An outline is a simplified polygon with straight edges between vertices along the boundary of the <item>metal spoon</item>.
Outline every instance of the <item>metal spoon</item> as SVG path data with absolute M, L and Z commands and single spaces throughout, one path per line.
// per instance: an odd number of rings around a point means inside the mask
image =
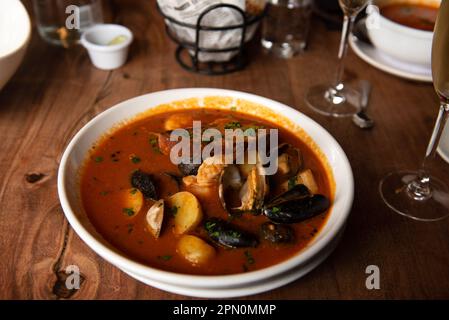
M 352 119 L 354 124 L 363 129 L 369 129 L 373 127 L 374 125 L 374 121 L 368 117 L 368 116 L 365 112 L 367 108 L 371 91 L 371 83 L 366 80 L 361 80 L 360 83 L 361 89 L 361 93 L 360 110 L 358 113 L 354 114 Z

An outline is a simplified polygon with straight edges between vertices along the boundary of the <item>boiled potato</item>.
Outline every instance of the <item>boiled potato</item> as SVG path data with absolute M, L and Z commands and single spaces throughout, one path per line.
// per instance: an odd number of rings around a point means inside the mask
M 175 194 L 168 199 L 167 203 L 170 208 L 170 210 L 175 217 L 174 233 L 179 234 L 183 234 L 188 232 L 194 229 L 201 222 L 203 215 L 201 207 L 199 202 L 197 198 L 191 193 L 186 191 L 182 191 Z
M 303 184 L 309 189 L 312 194 L 314 194 L 318 193 L 318 186 L 316 182 L 312 172 L 310 169 L 306 169 L 298 174 L 297 179 L 297 184 Z
M 290 189 L 293 185 L 302 184 L 306 186 L 309 189 L 310 193 L 314 194 L 318 193 L 319 189 L 313 174 L 311 170 L 307 169 L 297 174 L 297 176 L 293 176 L 293 177 L 285 181 L 281 184 L 281 188 L 282 192 L 284 192 Z
M 179 240 L 177 247 L 177 252 L 185 259 L 194 265 L 201 265 L 206 263 L 212 259 L 215 255 L 215 249 L 210 245 L 200 238 L 192 235 L 183 235 Z
M 124 214 L 129 217 L 133 217 L 139 213 L 142 208 L 144 202 L 144 198 L 142 192 L 135 188 L 130 188 L 132 189 L 128 189 L 121 191 L 122 197 L 121 196 L 122 209 L 121 209 Z

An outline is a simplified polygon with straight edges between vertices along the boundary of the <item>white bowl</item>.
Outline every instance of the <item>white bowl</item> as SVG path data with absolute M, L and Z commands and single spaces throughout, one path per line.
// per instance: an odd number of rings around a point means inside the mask
M 370 10 L 366 22 L 368 35 L 374 46 L 389 55 L 402 61 L 431 68 L 431 50 L 432 46 L 433 32 L 420 30 L 405 26 L 392 21 L 384 17 L 375 10 Z M 427 4 L 438 7 L 442 0 L 373 0 L 372 4 L 380 8 L 385 5 L 392 3 L 406 3 Z
M 141 96 L 125 101 L 95 117 L 78 132 L 67 147 L 61 160 L 58 175 L 58 191 L 61 204 L 68 221 L 83 241 L 103 258 L 138 280 L 162 289 L 187 295 L 207 297 L 230 297 L 240 295 L 251 294 L 268 290 L 299 278 L 320 263 L 332 250 L 343 230 L 352 205 L 353 197 L 353 176 L 347 157 L 337 142 L 327 131 L 314 121 L 297 111 L 285 105 L 263 97 L 236 91 L 217 89 L 196 88 L 194 89 L 177 89 L 157 92 Z M 335 190 L 332 208 L 328 219 L 319 233 L 307 247 L 289 259 L 276 265 L 256 271 L 233 275 L 217 276 L 200 276 L 175 273 L 156 269 L 133 261 L 106 242 L 95 230 L 89 221 L 80 202 L 78 178 L 78 171 L 93 143 L 115 125 L 140 113 L 162 104 L 192 98 L 199 98 L 198 105 L 201 105 L 202 98 L 208 96 L 225 96 L 246 100 L 264 107 L 243 111 L 254 114 L 268 112 L 286 120 L 298 130 L 303 129 L 310 138 L 309 143 L 319 147 L 328 164 L 335 183 Z
M 31 33 L 31 28 L 30 19 L 26 10 L 20 0 L 2 0 L 0 3 L 0 91 L 16 71 L 22 61 L 28 45 Z

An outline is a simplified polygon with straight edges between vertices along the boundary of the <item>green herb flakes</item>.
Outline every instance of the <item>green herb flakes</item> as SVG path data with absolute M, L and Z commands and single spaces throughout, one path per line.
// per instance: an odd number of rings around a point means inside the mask
M 103 157 L 99 156 L 98 156 L 94 158 L 94 161 L 98 163 L 102 162 L 103 161 Z
M 158 259 L 165 261 L 169 261 L 172 257 L 171 255 L 164 255 L 162 256 L 158 256 Z
M 241 126 L 240 122 L 236 121 L 232 121 L 230 122 L 226 124 L 225 124 L 224 128 L 227 129 L 236 129 L 241 128 Z
M 132 208 L 124 208 L 122 209 L 123 213 L 124 213 L 128 216 L 132 216 L 136 213 L 135 212 Z
M 137 164 L 141 162 L 141 159 L 138 157 L 134 155 L 130 157 L 131 161 L 135 164 Z
M 255 263 L 255 260 L 250 252 L 251 251 L 246 250 L 244 253 L 246 259 L 248 264 L 251 265 Z
M 292 189 L 295 185 L 296 186 L 297 183 L 296 178 L 297 180 L 296 176 L 291 177 L 288 181 L 288 190 Z

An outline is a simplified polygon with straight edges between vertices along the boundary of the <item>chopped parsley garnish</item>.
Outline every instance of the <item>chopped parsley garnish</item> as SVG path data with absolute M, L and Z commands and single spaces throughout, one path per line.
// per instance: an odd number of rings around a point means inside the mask
M 241 126 L 240 122 L 236 121 L 232 121 L 230 122 L 226 124 L 225 124 L 224 128 L 227 129 L 234 129 L 241 128 Z
M 288 181 L 288 190 L 292 189 L 297 183 L 296 178 L 296 176 L 291 177 Z
M 100 195 L 105 196 L 110 192 L 106 191 L 102 191 L 101 190 Z
M 272 207 L 272 213 L 274 213 L 275 214 L 280 212 L 281 211 L 279 207 Z
M 134 155 L 132 156 L 130 157 L 132 158 L 130 158 L 133 163 L 136 164 L 141 162 L 141 159 L 138 157 Z
M 205 224 L 205 228 L 208 232 L 210 237 L 213 238 L 217 239 L 218 238 L 220 234 L 218 230 L 217 229 L 217 225 L 216 223 L 211 221 L 207 221 Z
M 213 231 L 213 230 L 216 225 L 216 223 L 215 222 L 211 222 L 209 221 L 205 223 L 205 227 L 207 231 Z
M 133 216 L 135 213 L 135 211 L 131 208 L 123 208 L 122 211 L 128 216 Z
M 130 191 L 131 194 L 134 195 L 137 193 L 138 189 L 136 188 L 132 188 Z
M 94 158 L 95 162 L 99 163 L 103 161 L 103 157 L 99 156 L 98 156 Z
M 233 106 L 231 107 L 230 108 L 231 111 L 236 111 L 237 109 L 237 107 L 235 106 Z
M 173 257 L 170 255 L 165 255 L 161 256 L 158 256 L 158 259 L 165 260 L 163 261 L 168 261 Z
M 246 250 L 244 253 L 245 256 L 248 264 L 251 265 L 255 263 L 255 260 L 250 252 L 251 251 Z
M 161 152 L 158 145 L 158 139 L 155 137 L 150 137 L 149 142 L 152 148 L 155 153 L 161 153 Z
M 157 138 L 153 137 L 152 136 L 149 140 L 150 145 L 154 147 L 155 145 L 156 147 L 158 142 Z
M 239 238 L 241 237 L 241 233 L 237 231 L 233 230 L 229 230 L 228 235 L 233 238 Z

